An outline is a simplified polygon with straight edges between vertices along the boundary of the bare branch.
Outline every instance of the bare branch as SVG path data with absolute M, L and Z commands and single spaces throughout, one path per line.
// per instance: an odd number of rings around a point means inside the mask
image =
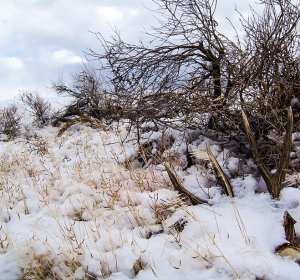
M 208 144 L 207 143 L 206 147 L 209 158 L 212 164 L 217 176 L 218 177 L 223 188 L 227 196 L 232 197 L 230 198 L 234 197 L 232 187 L 227 177 L 216 159 L 211 150 Z
M 191 201 L 193 205 L 208 203 L 208 201 L 195 196 L 185 188 L 179 180 L 176 175 L 170 167 L 166 164 L 164 164 L 164 165 L 169 176 L 172 184 L 175 189 L 181 193 L 185 194 Z
M 243 110 L 242 112 L 242 116 L 245 128 L 253 157 L 262 176 L 267 186 L 269 193 L 275 198 L 279 198 L 280 193 L 284 186 L 283 184 L 285 179 L 286 172 L 290 161 L 290 155 L 292 144 L 293 116 L 291 106 L 288 109 L 288 120 L 285 138 L 280 157 L 280 162 L 275 173 L 271 173 L 267 168 L 263 162 L 258 149 L 254 135 L 249 124 L 248 118 L 247 117 Z

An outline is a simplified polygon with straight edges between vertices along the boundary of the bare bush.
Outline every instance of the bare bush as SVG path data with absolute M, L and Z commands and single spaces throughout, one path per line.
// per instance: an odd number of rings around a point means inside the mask
M 246 111 L 252 128 L 260 146 L 264 160 L 271 166 L 275 166 L 279 164 L 281 151 L 280 142 L 288 120 L 286 110 L 290 105 L 294 113 L 294 127 L 299 126 L 300 121 L 299 117 L 300 83 L 299 31 L 298 26 L 300 17 L 299 2 L 286 1 L 280 0 L 260 1 L 264 6 L 264 10 L 261 16 L 253 12 L 249 18 L 242 20 L 243 27 L 245 32 L 244 45 L 244 51 L 248 57 L 244 60 L 244 66 L 243 75 L 241 76 L 239 94 L 241 107 Z
M 178 119 L 177 125 L 214 128 L 218 112 L 228 100 L 233 87 L 233 78 L 239 70 L 238 63 L 243 58 L 243 53 L 238 46 L 218 30 L 218 24 L 214 16 L 217 1 L 202 0 L 196 1 L 161 0 L 157 1 L 163 14 L 163 19 L 159 27 L 153 30 L 153 40 L 150 47 L 145 44 L 135 45 L 124 42 L 118 34 L 109 41 L 105 39 L 99 34 L 98 38 L 105 50 L 104 54 L 94 52 L 90 53 L 94 58 L 108 61 L 106 69 L 112 73 L 111 83 L 119 96 L 126 96 L 131 104 L 135 105 L 134 110 L 141 112 L 136 116 L 143 121 L 148 120 L 174 125 L 174 119 Z M 209 113 L 206 117 L 203 113 Z
M 21 94 L 20 98 L 23 103 L 29 108 L 31 115 L 35 118 L 35 122 L 40 126 L 43 126 L 49 123 L 51 112 L 51 106 L 49 102 L 44 99 L 36 92 L 34 93 L 30 91 L 26 91 Z
M 298 26 L 300 15 L 299 3 L 282 0 L 262 0 L 258 2 L 264 7 L 261 14 L 252 10 L 248 18 L 241 17 L 242 27 L 245 35 L 235 41 L 226 37 L 220 30 L 215 14 L 217 0 L 157 0 L 164 17 L 159 27 L 153 31 L 153 41 L 150 48 L 145 44 L 135 45 L 124 42 L 118 34 L 109 41 L 99 35 L 99 39 L 105 50 L 104 54 L 92 52 L 92 56 L 100 60 L 107 59 L 105 71 L 109 70 L 112 76 L 111 83 L 119 96 L 127 96 L 128 104 L 134 104 L 132 111 L 138 112 L 135 117 L 140 121 L 150 120 L 180 127 L 192 127 L 201 129 L 212 128 L 226 135 L 235 135 L 243 132 L 239 110 L 243 109 L 247 114 L 255 135 L 260 145 L 264 145 L 262 156 L 270 166 L 277 166 L 281 147 L 276 144 L 282 135 L 287 120 L 285 110 L 291 104 L 295 112 L 299 111 L 300 89 L 299 31 Z M 299 125 L 298 114 L 295 114 L 295 126 Z
M 21 117 L 18 113 L 17 110 L 17 106 L 13 104 L 0 110 L 0 129 L 1 133 L 5 135 L 7 140 L 11 140 L 18 136 L 20 131 L 20 123 Z
M 123 41 L 117 32 L 109 41 L 100 34 L 96 34 L 105 52 L 90 51 L 91 58 L 99 61 L 99 69 L 108 73 L 107 89 L 99 97 L 113 96 L 112 106 L 103 107 L 103 98 L 90 110 L 86 104 L 91 104 L 89 96 L 99 92 L 93 75 L 85 71 L 75 79 L 75 87 L 79 82 L 80 90 L 76 92 L 63 85 L 56 88 L 59 93 L 64 92 L 72 95 L 76 93 L 78 102 L 73 105 L 78 114 L 97 112 L 97 108 L 102 110 L 100 115 L 92 114 L 97 118 L 108 118 L 112 120 L 129 119 L 137 129 L 139 139 L 139 130 L 143 123 L 148 121 L 180 129 L 192 128 L 204 131 L 211 128 L 220 135 L 236 139 L 238 143 L 244 146 L 241 139 L 246 139 L 243 121 L 240 115 L 241 109 L 247 114 L 253 137 L 261 149 L 259 161 L 264 163 L 268 170 L 281 165 L 281 142 L 288 123 L 286 109 L 291 105 L 294 118 L 293 129 L 299 128 L 300 72 L 300 52 L 299 37 L 300 2 L 288 0 L 258 0 L 262 8 L 261 14 L 252 9 L 246 19 L 241 13 L 240 18 L 243 37 L 237 31 L 235 38 L 228 38 L 221 29 L 216 16 L 217 0 L 153 0 L 159 5 L 161 14 L 159 26 L 151 31 L 151 42 L 147 43 L 131 44 Z M 104 112 L 103 108 L 114 108 Z M 82 106 L 82 100 L 88 101 Z
M 105 50 L 103 54 L 91 50 L 91 56 L 101 62 L 108 61 L 103 70 L 110 72 L 110 83 L 120 103 L 124 104 L 123 110 L 126 118 L 135 118 L 137 122 L 152 121 L 183 127 L 214 128 L 221 132 L 228 134 L 240 132 L 242 124 L 237 111 L 242 108 L 247 112 L 254 131 L 258 138 L 265 137 L 272 130 L 281 133 L 286 117 L 284 110 L 291 105 L 299 108 L 300 92 L 299 37 L 298 24 L 300 16 L 299 3 L 282 0 L 262 0 L 258 2 L 264 7 L 261 15 L 252 10 L 248 19 L 241 16 L 242 28 L 245 34 L 241 39 L 237 33 L 236 40 L 230 39 L 222 33 L 215 15 L 217 0 L 157 0 L 163 17 L 158 28 L 153 30 L 151 44 L 142 43 L 137 45 L 124 42 L 118 34 L 108 40 L 98 34 L 98 39 Z M 298 118 L 295 114 L 295 125 Z
M 96 119 L 105 121 L 109 123 L 118 120 L 122 117 L 122 109 L 115 95 L 104 88 L 104 81 L 93 72 L 86 69 L 75 76 L 74 80 L 74 84 L 71 88 L 60 82 L 55 84 L 54 87 L 56 91 L 59 95 L 66 95 L 70 96 L 74 99 L 57 118 L 56 122 L 60 121 L 65 122 L 70 118 L 76 116 L 80 116 L 91 117 Z

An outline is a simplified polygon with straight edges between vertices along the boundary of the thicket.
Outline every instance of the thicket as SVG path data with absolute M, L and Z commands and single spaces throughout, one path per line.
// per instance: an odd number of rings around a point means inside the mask
M 282 0 L 258 0 L 261 11 L 250 10 L 249 16 L 245 17 L 240 13 L 240 28 L 232 26 L 236 33 L 234 38 L 227 37 L 219 24 L 216 16 L 217 0 L 156 0 L 161 14 L 159 25 L 150 32 L 152 38 L 151 43 L 130 44 L 122 40 L 119 33 L 108 39 L 100 34 L 96 34 L 104 51 L 89 50 L 91 58 L 99 62 L 98 70 L 84 70 L 76 76 L 72 87 L 59 82 L 55 86 L 57 93 L 71 95 L 75 99 L 56 120 L 65 122 L 75 117 L 91 118 L 108 123 L 113 121 L 126 120 L 139 131 L 142 124 L 148 122 L 183 130 L 188 128 L 205 132 L 211 131 L 235 141 L 245 149 L 247 138 L 253 156 L 268 186 L 277 192 L 272 194 L 277 198 L 289 164 L 289 156 L 292 145 L 292 131 L 300 128 L 300 84 L 299 33 L 300 1 Z M 274 168 L 278 170 L 274 179 L 269 170 Z M 107 78 L 100 79 L 101 73 L 108 73 Z

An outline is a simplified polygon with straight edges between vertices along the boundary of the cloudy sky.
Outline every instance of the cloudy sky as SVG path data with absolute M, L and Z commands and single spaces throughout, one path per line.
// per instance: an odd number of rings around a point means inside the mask
M 115 27 L 127 41 L 135 41 L 142 36 L 144 31 L 155 23 L 154 11 L 156 7 L 151 0 L 0 0 L 0 101 L 15 98 L 23 90 L 37 90 L 44 96 L 52 95 L 51 84 L 59 80 L 70 81 L 71 75 L 79 70 L 85 59 L 84 51 L 89 48 L 100 51 L 100 47 L 93 32 L 100 32 L 108 38 L 112 34 Z M 243 11 L 248 9 L 249 0 L 219 0 L 218 16 L 227 16 L 232 19 L 233 17 L 232 11 L 236 2 L 239 9 Z M 226 23 L 223 28 L 227 28 Z

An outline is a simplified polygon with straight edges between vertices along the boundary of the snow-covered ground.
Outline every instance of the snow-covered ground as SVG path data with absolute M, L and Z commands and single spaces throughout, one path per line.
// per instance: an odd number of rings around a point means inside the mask
M 222 193 L 210 164 L 202 162 L 183 171 L 185 147 L 182 134 L 168 130 L 176 139 L 162 156 L 174 169 L 186 188 L 198 196 L 209 200 L 210 205 L 192 205 L 174 190 L 163 164 L 150 164 L 143 167 L 129 161 L 137 152 L 137 144 L 128 137 L 125 125 L 104 132 L 79 124 L 67 130 L 61 137 L 57 137 L 58 129 L 50 126 L 42 129 L 28 127 L 21 137 L 9 142 L 0 142 L 0 280 L 31 279 L 173 279 L 300 279 L 300 266 L 292 260 L 275 254 L 275 248 L 286 242 L 283 221 L 284 212 L 288 210 L 295 220 L 300 221 L 300 190 L 296 187 L 283 189 L 279 200 L 275 201 L 264 191 L 264 186 L 259 177 L 253 174 L 254 165 L 251 160 L 242 163 L 233 153 L 204 137 L 200 137 L 190 144 L 200 151 L 205 149 L 205 143 L 210 142 L 212 150 L 219 162 L 231 179 L 235 196 L 232 200 Z M 241 163 L 245 171 L 244 176 L 237 176 Z M 161 138 L 161 133 L 153 133 L 151 138 Z M 296 223 L 296 232 L 300 235 L 300 226 Z

